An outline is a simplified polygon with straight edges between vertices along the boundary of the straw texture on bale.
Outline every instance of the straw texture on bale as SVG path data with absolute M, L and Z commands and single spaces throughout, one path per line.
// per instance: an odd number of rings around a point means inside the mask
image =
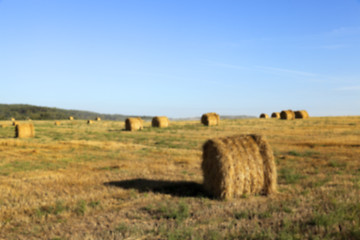
M 74 117 L 73 116 L 69 116 L 69 120 L 74 120 Z
M 246 194 L 262 194 L 266 195 L 276 193 L 277 189 L 277 174 L 276 167 L 272 150 L 264 137 L 260 135 L 238 135 L 234 136 L 213 139 L 206 142 L 203 146 L 203 155 L 202 168 L 204 180 L 204 188 L 215 197 L 222 199 L 227 199 L 238 198 Z
M 157 116 L 152 119 L 152 127 L 154 127 L 165 128 L 169 126 L 169 119 L 165 116 Z
M 285 111 L 281 111 L 280 116 L 280 118 L 286 120 L 290 120 L 295 119 L 295 113 L 291 110 L 283 110 Z
M 101 118 L 100 117 L 96 117 L 95 120 L 97 121 L 101 121 Z
M 20 124 L 17 124 L 15 127 L 15 137 L 18 138 L 30 138 L 35 136 L 35 132 L 34 125 L 31 123 L 24 123 Z
M 61 125 L 60 121 L 55 121 L 55 123 L 54 123 L 56 126 L 60 126 Z
M 215 113 L 205 113 L 207 114 L 203 114 L 201 118 L 201 123 L 207 126 L 218 125 L 220 124 L 220 118 L 219 114 Z
M 143 120 L 140 118 L 127 118 L 125 121 L 125 130 L 132 131 L 140 130 L 143 129 Z
M 271 118 L 274 118 L 279 119 L 280 117 L 280 113 L 278 112 L 274 112 L 271 114 Z
M 295 118 L 298 119 L 305 119 L 309 118 L 309 115 L 307 111 L 305 110 L 301 110 L 293 112 L 295 113 Z
M 261 115 L 260 113 L 260 118 L 269 118 L 268 114 L 262 113 Z
M 87 123 L 88 124 L 92 124 L 94 122 L 92 120 L 88 120 Z

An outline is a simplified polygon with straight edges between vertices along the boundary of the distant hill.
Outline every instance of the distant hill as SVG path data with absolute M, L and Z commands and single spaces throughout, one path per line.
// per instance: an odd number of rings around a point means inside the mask
M 0 104 L 0 120 L 9 120 L 10 118 L 14 118 L 17 120 L 25 120 L 29 118 L 33 120 L 53 120 L 68 119 L 70 115 L 77 119 L 95 119 L 97 116 L 104 120 L 113 120 L 124 121 L 127 117 L 131 117 L 131 116 L 116 114 L 103 114 L 92 112 L 86 111 L 72 110 L 68 110 L 56 108 L 44 107 L 22 104 Z M 136 116 L 148 121 L 152 117 L 147 116 Z
M 8 120 L 14 118 L 17 120 L 24 120 L 28 119 L 37 120 L 55 120 L 68 119 L 70 115 L 77 119 L 94 119 L 99 116 L 103 120 L 123 121 L 129 117 L 140 117 L 145 120 L 151 120 L 153 116 L 133 116 L 117 114 L 102 114 L 94 112 L 87 111 L 73 110 L 68 110 L 56 108 L 44 107 L 31 105 L 21 104 L 0 104 L 0 120 Z M 221 119 L 231 119 L 250 118 L 254 118 L 254 116 L 241 115 L 235 116 L 225 116 L 221 115 Z M 173 118 L 170 120 L 197 120 L 201 117 L 183 118 Z

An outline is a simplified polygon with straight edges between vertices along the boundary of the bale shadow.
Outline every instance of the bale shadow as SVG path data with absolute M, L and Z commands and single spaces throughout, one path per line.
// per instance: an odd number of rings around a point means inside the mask
M 202 197 L 213 198 L 203 189 L 203 185 L 195 182 L 183 181 L 177 181 L 157 180 L 143 179 L 139 178 L 137 179 L 118 181 L 113 181 L 104 183 L 105 186 L 114 186 L 126 189 L 136 189 L 140 192 L 152 192 L 165 194 L 169 194 L 173 196 L 184 197 Z

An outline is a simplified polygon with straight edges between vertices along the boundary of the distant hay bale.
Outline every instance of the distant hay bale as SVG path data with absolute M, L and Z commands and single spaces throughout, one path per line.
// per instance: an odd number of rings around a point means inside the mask
M 261 115 L 260 113 L 260 118 L 269 118 L 268 114 L 264 113 L 262 113 Z
M 54 125 L 55 123 L 55 126 L 60 126 L 61 124 L 61 122 L 59 121 L 55 121 Z
M 95 120 L 97 121 L 101 121 L 101 118 L 100 117 L 96 117 Z
M 127 118 L 125 121 L 125 130 L 132 131 L 140 130 L 143 129 L 143 120 L 140 118 Z
M 309 118 L 309 115 L 307 111 L 305 110 L 298 110 L 300 111 L 296 111 L 294 112 L 296 120 L 297 119 L 305 119 Z
M 274 112 L 271 114 L 271 118 L 274 118 L 279 119 L 280 117 L 280 113 L 278 112 Z
M 89 124 L 89 125 L 93 123 L 93 121 L 91 120 L 87 120 L 87 124 Z
M 213 112 L 211 113 L 207 113 L 202 115 L 201 119 L 201 123 L 207 126 L 218 125 L 220 124 L 220 118 L 219 114 Z
M 15 137 L 18 138 L 30 138 L 35 136 L 35 132 L 34 125 L 31 123 L 24 123 L 20 124 L 17 124 L 15 127 Z
M 69 120 L 72 120 L 70 121 L 74 120 L 74 117 L 73 116 L 69 116 Z
M 15 118 L 11 118 L 10 121 L 14 122 L 15 120 Z
M 169 119 L 165 116 L 157 116 L 152 119 L 152 127 L 154 127 L 165 128 L 169 126 Z
M 281 111 L 280 116 L 281 119 L 286 120 L 290 120 L 295 119 L 295 113 L 291 110 L 283 110 L 285 111 Z
M 241 197 L 245 194 L 262 194 L 267 195 L 277 192 L 277 174 L 276 167 L 272 150 L 264 137 L 260 135 L 237 135 L 233 136 L 213 139 L 207 141 L 203 146 L 203 155 L 202 168 L 204 180 L 204 188 L 215 197 L 223 199 L 228 199 Z

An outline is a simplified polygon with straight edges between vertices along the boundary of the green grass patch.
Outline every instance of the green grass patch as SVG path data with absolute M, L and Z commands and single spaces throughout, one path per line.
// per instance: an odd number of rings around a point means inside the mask
M 304 152 L 300 152 L 293 150 L 292 150 L 288 152 L 288 155 L 292 156 L 301 157 L 311 157 L 315 155 L 317 155 L 320 153 L 315 151 L 311 151 L 309 150 Z
M 154 218 L 159 219 L 163 218 L 166 219 L 173 219 L 179 222 L 183 221 L 184 220 L 190 216 L 189 207 L 185 202 L 182 201 L 178 203 L 170 203 L 170 202 L 159 204 L 157 207 L 149 206 L 143 209 L 145 210 L 151 214 Z
M 55 205 L 51 206 L 43 206 L 37 209 L 36 208 L 35 215 L 39 217 L 48 215 L 53 214 L 53 215 L 57 215 L 68 209 L 69 208 L 64 205 L 63 201 L 56 201 Z
M 300 180 L 305 178 L 305 176 L 301 175 L 302 174 L 295 172 L 297 171 L 291 168 L 283 168 L 279 170 L 278 174 L 278 178 L 280 183 L 289 184 L 295 184 L 299 182 Z
M 347 167 L 347 163 L 346 162 L 342 162 L 335 160 L 330 160 L 328 164 L 326 165 L 333 168 L 338 168 L 343 170 L 344 169 Z
M 75 207 L 74 212 L 78 215 L 83 216 L 85 213 L 87 209 L 87 204 L 85 200 L 82 200 L 78 201 Z

